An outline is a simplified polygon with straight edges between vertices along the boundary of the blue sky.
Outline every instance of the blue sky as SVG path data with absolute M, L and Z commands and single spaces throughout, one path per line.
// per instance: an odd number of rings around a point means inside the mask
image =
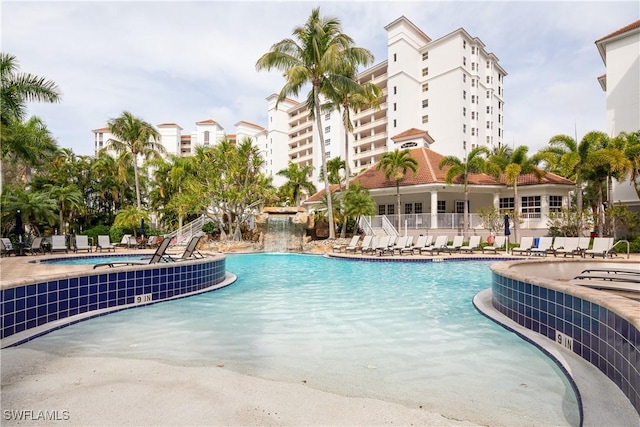
M 105 126 L 108 118 L 118 117 L 125 109 L 155 125 L 169 122 L 178 123 L 186 134 L 195 129 L 195 122 L 211 118 L 220 123 L 227 133 L 235 133 L 235 122 L 246 120 L 266 127 L 266 97 L 279 91 L 284 81 L 277 72 L 256 72 L 255 61 L 276 42 L 290 36 L 293 28 L 304 23 L 313 7 L 320 6 L 322 14 L 340 18 L 344 32 L 375 55 L 376 63 L 386 60 L 386 25 L 403 15 L 435 40 L 461 27 L 484 42 L 488 51 L 494 53 L 508 74 L 505 80 L 505 143 L 530 146 L 531 152 L 545 146 L 551 136 L 564 133 L 580 137 L 590 130 L 606 131 L 606 96 L 595 79 L 606 71 L 594 41 L 640 18 L 638 1 L 607 2 L 437 1 L 349 1 L 303 2 L 275 1 L 249 2 L 200 1 L 188 2 L 149 1 L 95 1 L 1 1 L 1 29 L 2 51 L 18 57 L 20 70 L 55 80 L 63 92 L 63 102 L 54 105 L 30 104 L 28 112 L 43 118 L 61 146 L 80 154 L 93 154 L 93 129 Z

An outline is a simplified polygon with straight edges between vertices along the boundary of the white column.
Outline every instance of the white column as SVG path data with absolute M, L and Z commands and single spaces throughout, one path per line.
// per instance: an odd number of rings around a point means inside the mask
M 496 193 L 493 194 L 493 205 L 495 209 L 499 209 L 500 205 L 499 206 L 500 198 L 500 194 L 496 192 Z
M 438 229 L 437 212 L 438 192 L 436 191 L 431 191 L 431 228 L 433 229 Z

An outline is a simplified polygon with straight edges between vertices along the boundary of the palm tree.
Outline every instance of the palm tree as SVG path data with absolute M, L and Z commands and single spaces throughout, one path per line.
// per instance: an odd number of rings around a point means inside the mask
M 129 228 L 133 230 L 134 237 L 137 237 L 137 233 L 138 227 L 142 220 L 149 221 L 149 217 L 147 212 L 140 208 L 134 206 L 130 206 L 126 208 L 121 210 L 120 210 L 116 216 L 114 221 L 114 225 L 118 227 Z
M 138 164 L 138 156 L 142 156 L 147 159 L 158 157 L 166 151 L 162 144 L 157 142 L 160 136 L 158 131 L 149 123 L 141 119 L 136 117 L 130 112 L 124 111 L 121 117 L 111 119 L 107 122 L 110 133 L 117 139 L 109 139 L 107 149 L 112 149 L 119 153 L 128 152 L 133 155 L 133 162 L 136 194 L 137 208 L 141 210 L 140 182 Z
M 327 96 L 330 100 L 335 87 L 350 87 L 357 88 L 357 82 L 339 73 L 346 68 L 343 64 L 351 64 L 356 67 L 373 63 L 373 55 L 366 49 L 353 46 L 353 40 L 342 32 L 340 21 L 336 18 L 321 17 L 319 8 L 314 8 L 304 26 L 293 28 L 293 38 L 288 38 L 274 44 L 256 63 L 257 70 L 274 68 L 284 73 L 286 83 L 279 93 L 277 103 L 281 102 L 289 95 L 297 95 L 307 84 L 311 84 L 311 91 L 307 97 L 307 106 L 310 118 L 315 118 L 319 139 L 318 147 L 321 151 L 325 191 L 329 205 L 329 239 L 335 239 L 335 229 L 327 169 L 327 161 L 321 117 L 320 95 Z
M 418 172 L 418 163 L 416 159 L 412 157 L 408 149 L 403 150 L 397 150 L 390 152 L 384 154 L 376 167 L 377 170 L 383 170 L 387 180 L 394 180 L 396 184 L 396 191 L 398 211 L 398 220 L 397 225 L 399 230 L 401 227 L 401 204 L 399 184 L 409 170 L 413 171 L 414 175 Z
M 630 162 L 630 179 L 631 185 L 633 185 L 637 195 L 640 199 L 640 129 L 639 131 L 628 133 L 622 132 L 615 138 L 620 138 L 624 143 L 624 155 Z
M 45 188 L 56 202 L 58 210 L 59 232 L 64 235 L 65 231 L 65 212 L 69 212 L 67 218 L 71 218 L 74 210 L 82 208 L 84 205 L 84 200 L 83 195 L 79 188 L 74 184 L 70 184 L 65 186 L 59 186 L 48 184 L 44 186 Z
M 373 215 L 376 213 L 376 205 L 374 200 L 370 195 L 368 190 L 361 187 L 360 183 L 356 181 L 351 184 L 347 189 L 343 197 L 345 220 L 345 224 L 348 218 L 353 218 L 357 224 L 360 216 Z
M 465 239 L 468 234 L 468 218 L 469 192 L 468 177 L 470 173 L 480 173 L 484 171 L 486 162 L 484 155 L 488 153 L 485 147 L 477 147 L 472 150 L 466 159 L 461 160 L 455 156 L 445 156 L 439 163 L 439 168 L 449 167 L 445 174 L 445 181 L 450 185 L 457 179 L 462 179 L 464 188 L 463 229 L 463 235 Z
M 496 179 L 504 178 L 506 185 L 512 185 L 514 189 L 514 211 L 516 216 L 519 215 L 518 186 L 517 184 L 519 176 L 533 173 L 539 180 L 545 174 L 544 170 L 537 168 L 537 158 L 533 157 L 528 157 L 528 147 L 524 146 L 519 146 L 512 150 L 502 146 L 494 151 L 489 157 L 485 166 L 485 171 Z M 517 217 L 514 220 L 514 239 L 518 242 L 519 226 L 519 221 Z
M 287 178 L 287 182 L 281 186 L 281 191 L 289 197 L 296 206 L 300 206 L 301 196 L 304 193 L 310 196 L 317 191 L 315 185 L 308 179 L 313 167 L 308 165 L 301 168 L 297 163 L 290 162 L 287 169 L 284 169 L 277 172 L 277 175 Z

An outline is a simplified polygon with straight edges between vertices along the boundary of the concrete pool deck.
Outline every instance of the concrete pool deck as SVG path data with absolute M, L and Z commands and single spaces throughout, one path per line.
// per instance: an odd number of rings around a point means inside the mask
M 179 366 L 151 360 L 134 360 L 100 357 L 92 358 L 66 357 L 18 347 L 2 349 L 2 397 L 3 425 L 44 425 L 42 416 L 56 416 L 63 425 L 381 425 L 385 424 L 450 426 L 476 425 L 467 420 L 448 419 L 418 407 L 409 407 L 381 400 L 342 396 L 317 390 L 302 377 L 299 383 L 287 383 L 265 380 L 232 372 L 221 366 Z M 46 264 L 29 264 L 24 261 L 53 257 L 47 253 L 46 257 L 7 257 L 0 260 L 1 287 L 14 286 L 26 277 L 49 277 L 93 268 L 89 266 L 65 266 Z M 480 255 L 440 255 L 444 259 L 469 258 L 505 258 L 504 254 Z M 406 256 L 412 260 L 422 259 L 431 260 L 432 256 Z M 135 255 L 150 252 L 130 250 L 125 252 Z M 640 256 L 634 255 L 632 261 L 640 263 Z M 589 387 L 596 390 L 600 385 L 596 382 Z M 523 260 L 527 257 L 512 257 L 513 260 Z M 393 260 L 403 259 L 396 255 Z

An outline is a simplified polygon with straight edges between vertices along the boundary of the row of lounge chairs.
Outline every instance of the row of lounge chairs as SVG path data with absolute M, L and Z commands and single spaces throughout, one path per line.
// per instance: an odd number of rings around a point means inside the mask
M 581 286 L 595 289 L 619 291 L 631 292 L 640 294 L 640 265 L 635 268 L 599 268 L 585 269 L 578 275 L 573 278 L 572 283 Z
M 362 241 L 360 241 L 360 236 L 353 236 L 348 245 L 336 245 L 332 248 L 334 252 L 355 253 L 359 252 L 363 254 L 392 255 L 437 254 L 443 253 L 466 252 L 473 253 L 474 251 L 483 249 L 480 244 L 481 239 L 480 236 L 472 236 L 465 246 L 463 236 L 455 236 L 451 244 L 449 244 L 448 236 L 445 235 L 437 236 L 434 241 L 434 236 L 428 235 L 421 235 L 416 238 L 413 236 L 402 236 L 398 237 L 384 236 L 380 237 L 368 235 L 363 237 Z M 496 250 L 499 248 L 489 247 L 489 250 Z
M 147 259 L 137 260 L 132 260 L 112 261 L 95 264 L 93 267 L 94 269 L 106 266 L 111 267 L 131 265 L 144 265 L 155 264 L 161 262 L 172 262 L 204 258 L 205 256 L 197 250 L 197 246 L 202 236 L 198 235 L 194 235 L 188 242 L 182 254 L 178 257 L 166 253 L 172 239 L 168 237 L 163 239 L 152 256 Z
M 545 256 L 552 254 L 555 256 L 562 255 L 566 258 L 569 254 L 573 259 L 576 255 L 584 257 L 589 256 L 593 258 L 600 255 L 604 258 L 613 254 L 614 239 L 606 237 L 601 238 L 597 237 L 593 239 L 593 244 L 590 249 L 591 237 L 540 237 L 536 246 L 533 237 L 522 237 L 519 246 L 511 249 L 513 255 L 540 256 Z
M 76 253 L 84 251 L 93 252 L 94 248 L 87 235 L 76 235 L 71 238 L 71 243 L 67 246 L 67 236 L 63 235 L 54 235 L 47 238 L 45 246 L 45 237 L 34 237 L 31 243 L 20 248 L 23 254 L 28 254 L 35 255 L 39 254 L 59 252 L 63 252 L 67 253 L 71 250 Z M 97 238 L 97 243 L 95 247 L 95 252 L 110 251 L 115 251 L 117 246 L 112 244 L 108 235 L 99 235 Z M 9 238 L 0 238 L 0 255 L 7 256 L 18 253 L 17 249 L 13 244 Z M 157 242 L 159 238 L 156 236 L 152 236 L 144 242 L 144 247 L 154 248 L 158 246 Z M 122 246 L 139 248 L 141 245 L 137 243 L 134 246 L 131 242 L 136 239 L 126 236 L 126 243 Z

